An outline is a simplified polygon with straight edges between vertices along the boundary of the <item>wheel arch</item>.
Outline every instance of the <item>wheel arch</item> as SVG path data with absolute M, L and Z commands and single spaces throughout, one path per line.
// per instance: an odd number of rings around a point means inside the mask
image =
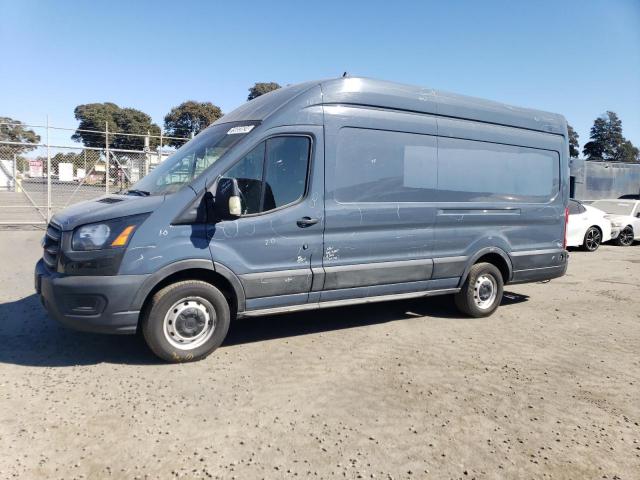
M 583 240 L 584 242 L 584 238 L 589 230 L 589 229 L 593 228 L 597 228 L 600 232 L 601 236 L 603 233 L 603 228 L 598 224 L 593 224 L 588 227 L 583 236 Z
M 495 265 L 501 272 L 504 284 L 507 284 L 511 280 L 513 273 L 513 269 L 512 262 L 508 254 L 503 250 L 497 247 L 488 247 L 480 250 L 470 257 L 458 285 L 460 288 L 466 280 L 473 265 L 480 262 L 486 262 Z
M 245 311 L 245 294 L 239 279 L 232 271 L 223 265 L 203 259 L 194 259 L 175 262 L 162 268 L 147 278 L 139 290 L 133 302 L 133 307 L 142 311 L 146 308 L 149 300 L 157 291 L 166 286 L 181 280 L 193 279 L 206 281 L 220 289 L 230 303 L 231 309 L 235 312 Z

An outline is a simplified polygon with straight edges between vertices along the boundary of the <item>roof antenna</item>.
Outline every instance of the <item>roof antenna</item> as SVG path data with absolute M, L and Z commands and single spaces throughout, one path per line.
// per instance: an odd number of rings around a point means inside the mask
M 343 78 L 348 77 L 348 72 L 345 71 L 342 76 Z

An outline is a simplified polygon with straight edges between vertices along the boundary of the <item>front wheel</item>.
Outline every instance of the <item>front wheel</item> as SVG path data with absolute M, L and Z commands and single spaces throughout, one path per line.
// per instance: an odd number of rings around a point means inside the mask
M 585 234 L 583 243 L 582 248 L 589 252 L 593 252 L 597 250 L 601 243 L 602 239 L 602 235 L 599 228 L 592 225 Z
M 503 281 L 501 273 L 497 267 L 489 263 L 477 263 L 472 267 L 462 288 L 455 296 L 455 302 L 457 307 L 461 312 L 473 317 L 486 317 L 492 314 L 501 303 L 503 294 Z
M 227 300 L 219 290 L 209 283 L 198 280 L 179 281 L 162 289 L 154 295 L 145 311 L 142 321 L 142 332 L 147 344 L 154 353 L 163 360 L 171 362 L 185 362 L 203 359 L 221 345 L 227 334 L 230 322 L 230 309 Z
M 633 243 L 634 239 L 634 233 L 632 227 L 628 226 L 621 231 L 616 239 L 616 244 L 620 246 L 629 246 Z

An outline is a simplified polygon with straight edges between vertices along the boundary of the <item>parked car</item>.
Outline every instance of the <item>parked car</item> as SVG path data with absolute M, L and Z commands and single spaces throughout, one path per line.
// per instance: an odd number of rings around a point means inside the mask
M 603 211 L 570 198 L 568 207 L 569 209 L 569 217 L 567 227 L 567 246 L 578 247 L 590 252 L 596 251 L 602 242 L 610 241 L 612 237 L 612 227 L 611 222 Z M 615 233 L 617 236 L 618 232 L 616 229 Z
M 69 207 L 53 216 L 43 241 L 43 257 L 35 268 L 35 287 L 49 313 L 62 323 L 81 330 L 130 334 L 140 330 L 150 348 L 161 358 L 175 362 L 201 359 L 221 345 L 234 318 L 453 293 L 460 312 L 473 317 L 487 317 L 501 304 L 504 285 L 553 279 L 566 273 L 568 257 L 565 244 L 569 181 L 567 124 L 564 116 L 388 82 L 349 77 L 288 86 L 258 97 L 216 121 L 126 191 Z
M 590 205 L 607 213 L 606 217 L 611 221 L 613 229 L 619 232 L 615 237 L 615 243 L 621 246 L 629 246 L 636 240 L 640 240 L 640 201 L 635 200 L 615 199 L 596 200 Z

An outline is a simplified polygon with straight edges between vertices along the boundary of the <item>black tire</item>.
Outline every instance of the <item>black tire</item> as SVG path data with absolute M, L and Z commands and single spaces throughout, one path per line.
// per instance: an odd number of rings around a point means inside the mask
M 602 234 L 600 229 L 596 226 L 590 226 L 586 233 L 583 240 L 582 249 L 589 252 L 595 252 L 599 247 L 601 243 L 602 239 Z
M 634 234 L 632 226 L 627 226 L 621 230 L 618 236 L 615 241 L 616 245 L 626 247 L 632 245 L 634 240 Z
M 194 361 L 205 358 L 222 344 L 228 332 L 231 316 L 228 302 L 223 294 L 214 286 L 206 282 L 198 280 L 185 280 L 170 285 L 156 292 L 144 312 L 142 320 L 142 333 L 148 346 L 157 356 L 166 361 L 176 363 Z M 172 318 L 180 310 L 180 315 Z
M 464 283 L 460 292 L 455 295 L 455 303 L 458 309 L 463 313 L 475 318 L 486 317 L 492 314 L 501 303 L 503 295 L 503 280 L 501 272 L 495 265 L 488 263 L 476 263 L 471 269 Z M 492 288 L 495 293 L 494 297 L 492 292 L 489 298 L 483 300 L 482 297 L 487 294 L 485 279 L 492 282 Z M 483 302 L 490 302 L 483 306 Z M 478 285 L 479 280 L 483 283 Z

